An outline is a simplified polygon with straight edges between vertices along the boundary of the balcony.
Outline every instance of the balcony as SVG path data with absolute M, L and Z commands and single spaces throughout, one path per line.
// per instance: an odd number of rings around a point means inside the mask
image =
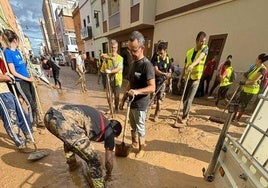
M 81 32 L 81 36 L 82 40 L 88 40 L 93 38 L 92 29 L 92 27 L 91 26 L 87 26 L 87 27 L 82 28 L 80 32 Z
M 109 17 L 109 28 L 110 30 L 120 26 L 120 12 L 118 12 L 114 14 Z

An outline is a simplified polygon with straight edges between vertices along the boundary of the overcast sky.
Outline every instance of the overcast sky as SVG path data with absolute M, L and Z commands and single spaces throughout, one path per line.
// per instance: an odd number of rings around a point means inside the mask
M 42 32 L 41 31 L 39 22 L 39 18 L 43 18 L 42 9 L 42 4 L 43 0 L 9 0 L 10 3 L 14 13 L 16 15 L 20 22 L 24 32 L 30 39 L 33 50 L 35 54 L 35 55 L 39 55 L 39 48 L 40 44 L 43 40 Z

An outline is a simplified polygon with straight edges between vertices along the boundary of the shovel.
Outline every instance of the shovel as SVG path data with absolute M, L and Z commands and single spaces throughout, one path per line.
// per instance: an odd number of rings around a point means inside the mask
M 34 152 L 31 153 L 28 158 L 29 161 L 36 161 L 43 158 L 49 154 L 47 151 L 41 150 L 37 150 L 37 146 L 36 145 L 35 140 L 32 134 L 27 121 L 23 110 L 17 95 L 15 88 L 13 84 L 11 84 L 13 92 L 14 95 L 18 105 L 19 109 L 21 113 L 27 129 L 29 133 L 32 143 L 33 141 L 34 147 Z M 1 55 L 4 62 L 5 67 L 8 73 L 10 73 L 6 62 L 5 57 L 2 51 L 1 50 Z
M 128 99 L 127 103 L 128 103 L 127 107 L 127 111 L 125 120 L 124 127 L 123 136 L 121 144 L 116 144 L 115 147 L 115 155 L 119 157 L 127 157 L 129 153 L 130 147 L 130 145 L 128 145 L 124 142 L 125 136 L 126 126 L 128 122 L 129 117 L 130 107 L 131 104 L 134 99 L 134 98 L 133 96 L 131 100 Z
M 112 118 L 114 117 L 113 104 L 113 98 L 111 88 L 111 82 L 109 74 L 106 74 L 107 83 L 106 85 L 107 87 L 106 94 L 109 106 L 110 111 Z
M 241 91 L 242 87 L 240 86 L 238 87 L 237 87 L 232 96 L 225 107 L 223 111 L 224 112 L 222 112 L 220 117 L 212 116 L 209 117 L 209 120 L 213 122 L 220 123 L 218 124 L 223 124 L 225 123 L 225 119 L 223 119 L 223 115 L 225 114 L 225 111 L 230 105 L 234 98 L 236 100 L 235 98 L 238 92 L 239 93 Z

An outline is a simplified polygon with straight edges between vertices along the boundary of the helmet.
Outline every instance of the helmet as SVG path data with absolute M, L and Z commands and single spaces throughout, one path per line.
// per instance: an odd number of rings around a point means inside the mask
M 116 120 L 110 120 L 110 126 L 112 127 L 113 131 L 113 132 L 115 136 L 116 137 L 120 135 L 122 130 L 122 126 L 120 122 Z

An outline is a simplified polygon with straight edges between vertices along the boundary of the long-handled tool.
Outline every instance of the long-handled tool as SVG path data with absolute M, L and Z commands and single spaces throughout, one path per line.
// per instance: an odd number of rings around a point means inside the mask
M 224 108 L 223 112 L 221 113 L 220 117 L 212 116 L 209 117 L 209 120 L 217 123 L 224 124 L 225 120 L 223 117 L 224 113 L 225 115 L 225 110 L 228 108 L 235 98 L 238 92 L 239 93 L 241 91 L 242 87 L 241 85 L 238 87 L 237 87 L 230 99 Z
M 41 103 L 37 89 L 37 87 L 35 83 L 33 83 L 34 90 L 37 104 L 38 110 L 38 119 L 39 119 L 38 123 L 39 125 L 44 123 L 43 122 L 44 115 Z M 31 69 L 30 70 L 29 72 L 32 77 L 33 75 L 33 73 Z M 31 62 L 27 64 L 31 66 L 32 66 L 31 63 Z
M 107 87 L 106 94 L 109 106 L 110 111 L 112 118 L 114 117 L 113 104 L 113 98 L 112 94 L 111 87 L 110 75 L 108 74 L 106 74 L 107 83 L 106 86 Z
M 177 120 L 180 113 L 181 107 L 181 105 L 183 102 L 184 97 L 188 83 L 190 77 L 191 71 L 189 71 L 187 76 L 183 91 L 180 102 L 179 103 L 179 104 L 176 116 L 175 118 L 174 127 L 176 127 Z
M 32 133 L 30 129 L 23 110 L 17 95 L 14 85 L 11 85 L 13 92 L 14 95 L 20 111 L 22 115 L 24 121 L 28 132 L 29 132 L 30 138 L 33 143 L 35 150 L 29 155 L 28 160 L 32 161 L 36 161 L 43 158 L 49 154 L 47 151 L 43 150 L 38 150 L 37 147 L 35 140 Z M 10 73 L 7 64 L 5 57 L 2 51 L 1 50 L 1 55 L 4 62 L 5 67 L 8 73 Z
M 149 119 L 151 107 L 153 102 L 154 102 L 155 98 L 163 86 L 164 86 L 166 79 L 161 83 L 161 85 L 159 87 L 154 93 L 151 99 L 147 108 L 147 113 L 146 120 L 148 120 Z
M 130 145 L 126 145 L 124 141 L 125 137 L 126 126 L 128 122 L 129 118 L 130 108 L 131 104 L 134 99 L 134 95 L 131 100 L 129 99 L 127 99 L 127 109 L 125 121 L 124 125 L 123 136 L 121 144 L 116 144 L 115 147 L 115 155 L 119 157 L 127 157 L 129 153 L 130 147 Z

